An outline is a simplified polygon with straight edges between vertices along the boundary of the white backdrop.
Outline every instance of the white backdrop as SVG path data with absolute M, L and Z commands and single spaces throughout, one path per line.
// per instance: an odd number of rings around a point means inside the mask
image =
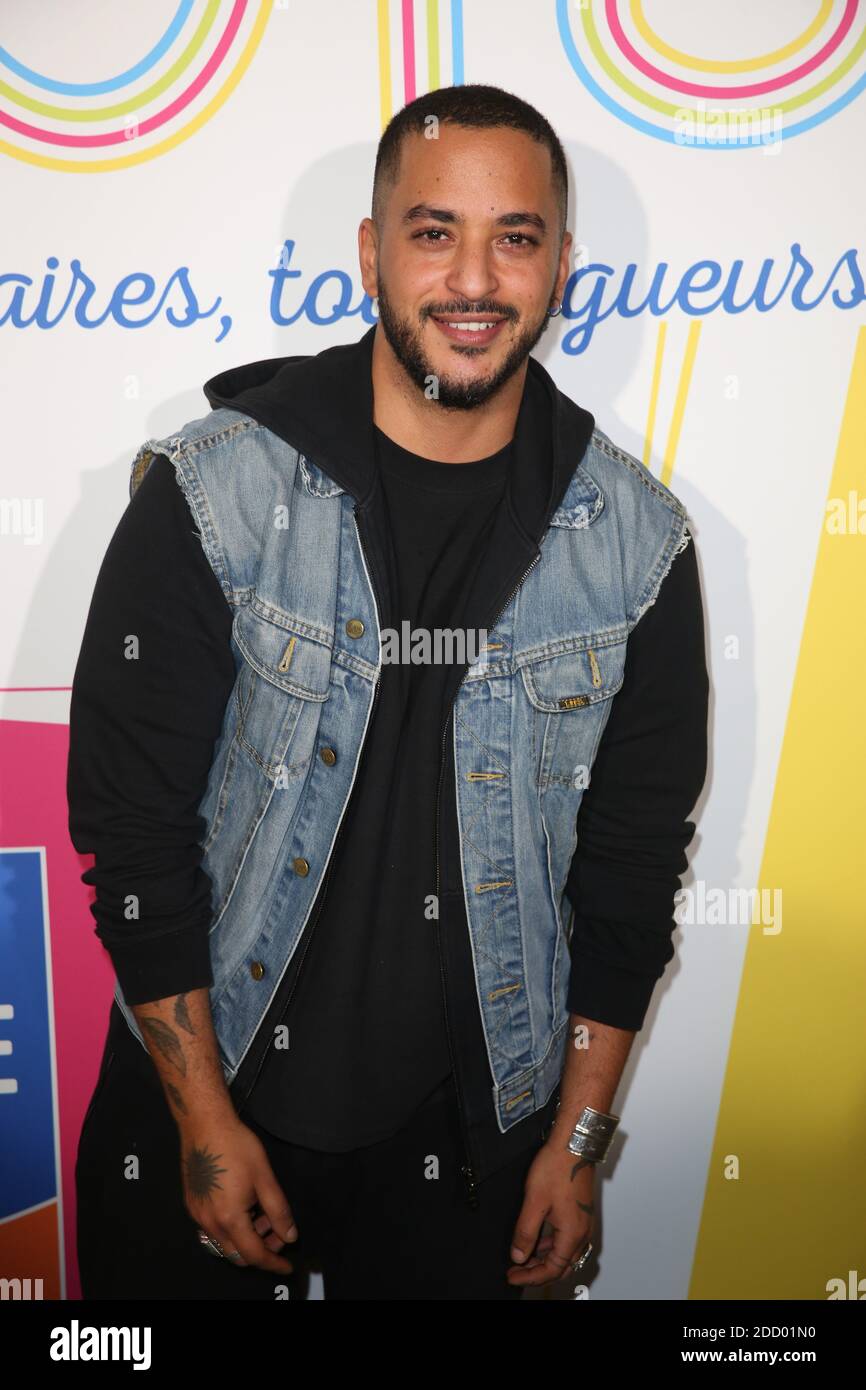
M 215 372 L 254 358 L 310 352 L 359 337 L 368 323 L 356 312 L 322 324 L 340 298 L 338 271 L 358 311 L 357 225 L 369 212 L 373 162 L 383 120 L 411 94 L 456 80 L 496 83 L 538 105 L 563 140 L 573 181 L 569 223 L 586 269 L 538 350 L 545 367 L 615 441 L 642 459 L 655 406 L 648 466 L 672 486 L 691 514 L 704 584 L 713 688 L 711 765 L 687 879 L 725 890 L 759 884 L 813 585 L 828 534 L 823 522 L 846 423 L 856 427 L 864 377 L 851 378 L 862 323 L 864 103 L 854 88 L 864 74 L 862 6 L 830 56 L 754 103 L 769 104 L 805 93 L 855 52 L 843 77 L 784 117 L 783 139 L 743 149 L 690 146 L 665 137 L 675 124 L 615 84 L 583 25 L 588 10 L 607 59 L 626 69 L 602 5 L 480 0 L 460 6 L 318 0 L 219 8 L 216 24 L 180 79 L 169 73 L 207 7 L 161 0 L 118 8 L 110 3 L 8 2 L 2 8 L 3 79 L 31 105 L 3 97 L 0 328 L 2 415 L 2 746 L 7 774 L 2 846 L 58 847 L 69 689 L 96 571 L 128 497 L 129 464 L 138 445 L 208 411 L 200 385 Z M 762 989 L 742 995 L 747 947 L 763 953 L 773 937 L 754 924 L 680 925 L 675 959 L 657 990 L 618 1095 L 622 1142 L 601 1188 L 601 1259 L 591 1298 L 826 1297 L 826 1281 L 865 1263 L 861 1188 L 843 1178 L 791 1271 L 785 1222 L 770 1220 L 759 1236 L 762 1284 L 748 1282 L 756 1252 L 738 1234 L 731 1254 L 713 1181 L 750 1126 L 717 1131 L 726 1083 L 731 1115 L 760 1116 L 775 1078 L 794 1124 L 804 1098 L 796 1048 L 762 1072 Z M 635 49 L 683 83 L 738 84 L 780 76 L 818 56 L 849 12 L 840 0 L 799 53 L 752 72 L 723 72 L 718 65 L 782 49 L 821 15 L 813 0 L 695 6 L 683 0 L 648 0 L 638 11 L 666 43 L 711 65 L 703 72 L 652 52 L 629 5 L 614 6 Z M 843 887 L 843 918 L 821 916 L 829 879 L 857 869 L 817 860 L 801 867 L 780 938 L 791 932 L 785 966 L 820 1016 L 841 980 L 862 969 L 862 899 Z M 76 1289 L 69 1249 L 69 1157 L 102 1037 L 102 1014 L 86 1028 L 50 1019 L 58 1222 L 67 1221 L 58 1239 L 60 1287 Z M 76 876 L 82 865 L 67 849 L 63 882 L 46 880 L 56 1013 L 75 950 L 103 1000 L 108 976 Z M 847 710 L 863 672 L 863 589 L 836 594 L 848 613 L 849 645 L 826 635 L 824 702 L 811 705 L 812 757 L 851 731 Z M 862 1052 L 844 1042 L 855 1013 L 836 996 L 844 1033 L 826 1062 L 844 1119 L 829 1146 L 863 1145 Z M 645 300 L 660 266 L 667 266 L 653 305 L 627 318 L 613 307 L 577 353 L 593 291 L 612 308 L 633 264 L 632 307 Z M 45 790 L 46 836 L 35 835 L 30 810 L 34 765 L 26 735 L 57 735 Z M 129 101 L 168 74 L 162 93 L 130 113 L 85 122 L 40 110 L 40 103 L 76 113 Z M 845 760 L 850 781 L 835 784 L 847 820 L 863 814 L 862 735 Z M 106 92 L 62 89 L 125 73 L 159 42 L 179 13 L 183 22 L 149 69 Z M 693 314 L 672 301 L 685 275 L 702 261 L 719 265 L 717 290 L 692 294 Z M 735 301 L 748 301 L 767 260 L 766 309 L 709 307 L 742 261 Z M 281 307 L 290 325 L 273 322 L 270 277 L 284 241 L 293 242 Z M 755 1065 L 753 1094 L 731 1052 L 741 1017 Z M 740 1208 L 766 1209 L 766 1189 L 748 1181 L 757 1159 L 740 1177 Z M 780 1200 L 790 1136 L 780 1137 L 767 1180 Z M 689 98 L 632 68 L 630 80 L 680 106 Z M 827 814 L 805 767 L 800 816 Z M 169 108 L 210 60 L 211 76 L 176 115 Z M 814 909 L 800 916 L 810 949 L 796 954 L 798 889 Z M 2 1216 L 21 1218 L 50 1194 L 25 1195 Z M 69 143 L 126 127 L 126 137 L 109 145 Z M 187 311 L 191 285 L 198 307 L 186 327 L 168 320 Z M 847 537 L 857 554 L 861 581 L 866 537 Z M 810 973 L 816 958 L 833 966 L 818 984 Z M 439 37 L 438 60 L 427 29 L 429 12 Z M 163 112 L 153 131 L 130 126 Z M 766 1023 L 777 1040 L 785 1012 Z M 786 124 L 814 121 L 785 139 Z M 772 1149 L 769 1117 L 760 1147 Z

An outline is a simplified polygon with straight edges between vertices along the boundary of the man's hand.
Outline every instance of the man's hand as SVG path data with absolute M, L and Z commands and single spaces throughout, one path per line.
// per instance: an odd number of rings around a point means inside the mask
M 193 1121 L 180 1125 L 182 1178 L 186 1209 L 197 1225 L 222 1245 L 227 1255 L 237 1250 L 243 1258 L 230 1260 L 234 1265 L 253 1265 L 275 1272 L 292 1273 L 293 1267 L 288 1260 L 274 1253 L 299 1236 L 289 1204 L 275 1177 L 261 1140 L 236 1116 L 232 1120 L 222 1115 L 218 1121 Z M 256 1209 L 262 1213 L 254 1219 Z
M 514 1263 L 507 1271 L 508 1282 L 513 1285 L 528 1286 L 550 1283 L 572 1274 L 572 1264 L 583 1254 L 591 1240 L 594 1223 L 594 1164 L 572 1154 L 552 1137 L 538 1152 L 527 1174 L 524 1201 L 514 1230 L 511 1253 Z M 543 1222 L 549 1228 L 542 1233 Z
M 186 1209 L 197 1225 L 222 1246 L 228 1255 L 239 1251 L 241 1258 L 230 1261 L 238 1265 L 252 1264 L 273 1272 L 292 1273 L 293 1265 L 275 1253 L 298 1236 L 291 1209 L 274 1175 L 265 1149 L 256 1134 L 239 1119 L 226 1085 L 210 1009 L 208 988 L 201 988 L 132 1007 L 162 1085 L 180 1136 L 182 1182 Z

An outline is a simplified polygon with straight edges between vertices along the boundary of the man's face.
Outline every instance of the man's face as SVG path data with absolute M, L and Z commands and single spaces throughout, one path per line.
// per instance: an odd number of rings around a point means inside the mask
M 382 329 L 394 354 L 415 386 L 445 407 L 467 410 L 485 404 L 520 367 L 548 325 L 551 299 L 560 298 L 568 271 L 569 234 L 560 244 L 557 209 L 548 150 L 523 133 L 504 128 L 468 129 L 442 122 L 437 140 L 413 134 L 402 145 L 400 178 L 389 194 L 374 273 Z M 483 330 L 466 323 L 494 325 Z

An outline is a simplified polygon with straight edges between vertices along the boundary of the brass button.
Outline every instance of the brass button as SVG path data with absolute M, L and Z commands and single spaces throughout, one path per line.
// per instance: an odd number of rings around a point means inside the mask
M 265 969 L 263 963 L 259 961 L 254 961 L 251 963 L 250 970 L 251 976 L 256 980 L 261 980 L 265 973 Z
M 309 871 L 309 862 L 304 858 L 301 857 L 293 859 L 293 867 L 296 873 L 300 876 L 306 876 Z
M 347 621 L 346 626 L 346 631 L 349 636 L 353 638 L 358 638 L 364 633 L 364 624 L 362 620 L 354 618 Z
M 336 754 L 332 747 L 325 746 L 320 749 L 320 756 L 323 762 L 329 766 L 333 766 L 336 762 Z

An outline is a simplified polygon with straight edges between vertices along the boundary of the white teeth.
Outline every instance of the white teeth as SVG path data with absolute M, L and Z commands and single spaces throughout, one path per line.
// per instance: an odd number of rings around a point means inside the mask
M 482 331 L 496 326 L 496 322 L 461 322 L 459 323 L 447 323 L 449 327 L 463 331 Z

